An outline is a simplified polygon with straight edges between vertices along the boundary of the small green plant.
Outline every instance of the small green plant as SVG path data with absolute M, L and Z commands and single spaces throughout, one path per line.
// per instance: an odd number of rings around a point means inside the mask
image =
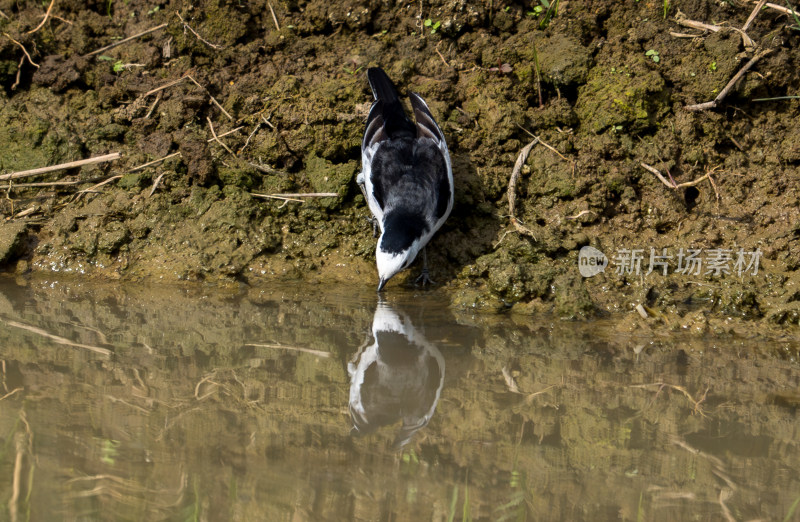
M 800 17 L 798 17 L 798 12 L 792 7 L 788 1 L 789 0 L 785 0 L 785 2 L 790 11 L 791 14 L 794 20 L 796 25 L 790 26 L 789 27 L 794 30 L 800 31 Z
M 658 51 L 654 49 L 650 49 L 646 51 L 645 55 L 650 57 L 653 61 L 653 62 L 658 63 L 660 62 L 660 56 Z
M 363 66 L 359 66 L 358 68 L 354 69 L 352 69 L 346 66 L 343 66 L 343 70 L 349 74 L 354 75 L 363 69 Z
M 709 64 L 708 69 L 709 71 L 714 72 L 717 70 L 717 65 L 715 61 L 713 61 Z
M 147 15 L 149 16 L 154 14 L 160 10 L 160 6 L 156 6 L 151 9 L 147 11 Z
M 558 6 L 559 0 L 550 1 L 548 0 L 539 0 L 539 4 L 532 7 L 533 8 L 525 13 L 529 16 L 536 17 L 543 15 L 539 24 L 540 29 L 546 28 L 552 18 L 558 14 Z
M 667 18 L 667 14 L 670 8 L 670 5 L 669 0 L 663 0 L 663 18 L 665 19 Z
M 435 34 L 440 27 L 442 22 L 438 21 L 434 22 L 429 18 L 424 21 L 423 24 L 425 27 L 430 28 L 430 32 L 431 34 Z
M 120 60 L 116 60 L 112 57 L 106 55 L 102 55 L 97 58 L 104 61 L 114 62 L 112 65 L 112 69 L 115 73 L 119 73 L 126 69 L 125 64 Z

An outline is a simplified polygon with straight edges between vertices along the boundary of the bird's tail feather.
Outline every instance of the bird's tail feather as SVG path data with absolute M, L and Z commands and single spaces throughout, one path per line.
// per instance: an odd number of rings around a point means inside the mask
M 375 67 L 367 69 L 367 77 L 375 99 L 387 103 L 391 103 L 399 98 L 398 92 L 394 84 L 385 72 L 380 68 Z
M 416 132 L 413 122 L 409 119 L 404 110 L 397 89 L 391 80 L 381 68 L 368 68 L 367 77 L 376 100 L 373 104 L 367 122 L 367 128 L 362 146 L 369 146 L 379 141 L 391 138 L 413 137 Z

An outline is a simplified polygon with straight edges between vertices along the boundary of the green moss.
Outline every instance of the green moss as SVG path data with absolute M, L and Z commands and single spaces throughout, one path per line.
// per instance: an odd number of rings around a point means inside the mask
M 117 186 L 122 189 L 126 190 L 139 188 L 145 185 L 148 180 L 151 177 L 141 172 L 135 172 L 126 174 L 117 182 Z
M 24 252 L 24 244 L 27 233 L 27 225 L 23 223 L 12 222 L 10 223 L 4 223 L 0 230 L 0 264 L 4 264 L 12 261 Z
M 254 174 L 251 169 L 234 166 L 228 167 L 220 166 L 218 170 L 218 177 L 224 186 L 235 186 L 250 191 L 255 184 Z
M 593 131 L 599 133 L 611 127 L 630 132 L 640 132 L 652 126 L 669 111 L 669 97 L 664 80 L 657 71 L 643 71 L 638 68 L 612 72 L 607 66 L 596 66 L 591 71 L 588 83 L 580 88 L 576 111 L 583 124 Z
M 313 192 L 330 192 L 338 194 L 339 198 L 322 198 L 319 203 L 325 208 L 332 209 L 338 207 L 341 202 L 341 198 L 345 196 L 353 185 L 354 179 L 359 168 L 358 162 L 352 161 L 342 164 L 334 164 L 325 159 L 313 155 L 306 159 L 305 174 L 309 181 Z
M 555 311 L 561 318 L 570 319 L 585 318 L 591 315 L 594 310 L 594 304 L 588 292 L 580 275 L 572 274 L 563 274 L 555 279 L 553 283 L 555 291 Z

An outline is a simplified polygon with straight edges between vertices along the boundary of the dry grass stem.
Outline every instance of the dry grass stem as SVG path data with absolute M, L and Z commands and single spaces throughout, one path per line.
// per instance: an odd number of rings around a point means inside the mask
M 742 67 L 717 96 L 715 99 L 709 102 L 687 106 L 684 108 L 687 110 L 696 111 L 710 109 L 714 108 L 721 103 L 741 78 L 757 61 L 771 53 L 774 49 L 766 49 L 759 52 L 755 55 Z
M 448 63 L 445 58 L 439 50 L 439 46 L 442 42 L 442 40 L 440 40 L 437 44 L 434 50 L 438 55 L 446 67 L 451 67 Z
M 535 242 L 536 239 L 532 232 L 516 219 L 516 185 L 521 174 L 521 171 L 533 147 L 540 142 L 540 138 L 536 138 L 523 148 L 520 152 L 513 168 L 508 187 L 507 195 L 509 204 L 509 216 L 511 223 L 518 232 L 533 238 Z
M 261 120 L 273 130 L 276 130 L 276 127 L 266 118 L 262 115 L 261 118 Z M 271 113 L 270 116 L 271 118 Z
M 1 10 L 0 11 L 0 16 L 1 16 L 6 19 L 9 20 L 11 19 Z
M 210 93 L 207 88 L 202 85 L 195 80 L 192 76 L 186 74 L 186 77 L 196 85 L 205 91 L 211 100 L 220 110 L 224 114 L 230 119 L 228 120 L 234 121 L 234 119 Z
M 127 171 L 129 172 L 133 172 L 144 169 L 153 165 L 155 165 L 163 162 L 174 157 L 180 156 L 182 154 L 179 152 L 175 152 L 163 157 L 132 168 Z
M 45 167 L 23 171 L 0 175 L 0 181 L 12 179 L 16 179 L 34 176 L 55 171 L 74 168 L 86 165 L 114 161 L 121 157 L 121 153 L 112 153 L 92 158 Z
M 223 147 L 228 153 L 234 157 L 236 157 L 235 153 L 223 142 L 219 138 L 217 135 L 210 117 L 207 117 L 206 119 L 213 137 L 213 140 Z
M 105 185 L 122 178 L 122 175 L 114 175 L 95 185 L 86 189 L 81 190 L 76 194 L 79 196 L 86 193 L 96 192 L 97 189 Z
M 175 152 L 163 157 L 132 168 L 126 172 L 133 172 L 144 169 L 151 166 L 161 163 L 167 160 L 181 155 L 181 152 Z M 217 135 L 216 138 L 222 138 L 239 131 L 244 127 L 240 126 L 236 128 L 221 134 Z M 209 143 L 217 141 L 214 137 L 206 140 Z
M 766 2 L 766 0 L 759 0 L 745 23 L 741 29 L 745 33 L 749 27 L 758 15 Z
M 24 45 L 19 42 L 13 38 L 7 33 L 2 33 L 12 42 L 21 48 L 23 52 L 29 63 L 37 68 L 40 68 L 40 66 L 32 60 L 32 59 Z
M 285 173 L 271 167 L 254 163 L 249 161 L 247 164 L 252 167 L 261 172 L 268 174 L 278 174 L 285 175 Z
M 575 220 L 583 216 L 594 212 L 591 210 L 584 210 L 573 216 L 567 216 L 566 219 L 573 220 Z
M 30 183 L 10 184 L 1 188 L 4 190 L 11 190 L 21 188 L 44 187 L 74 186 L 76 185 L 88 183 L 96 181 L 103 178 L 95 178 L 88 180 L 63 181 L 49 182 L 38 182 Z
M 32 206 L 12 216 L 13 219 L 16 219 L 29 216 L 36 212 L 37 208 L 36 206 Z
M 644 163 L 640 163 L 641 166 L 658 177 L 657 178 L 669 188 L 676 190 L 679 189 L 695 186 L 707 179 L 710 183 L 714 191 L 717 202 L 718 204 L 721 198 L 718 187 L 715 182 L 711 174 L 720 168 L 719 166 L 715 167 L 708 171 L 702 176 L 695 180 L 678 184 L 673 180 L 670 174 L 670 180 L 665 179 L 661 173 L 656 169 Z
M 133 40 L 162 29 L 168 26 L 168 23 L 164 23 L 159 25 L 136 34 L 118 41 L 96 50 L 89 53 L 84 56 L 88 57 L 96 55 L 131 41 Z
M 752 49 L 755 45 L 751 38 L 742 30 L 737 28 L 708 24 L 701 22 L 687 19 L 683 17 L 676 17 L 676 22 L 680 25 L 704 31 L 717 32 L 723 29 L 730 29 L 739 33 L 745 46 Z M 699 35 L 691 35 L 694 36 L 701 36 Z
M 201 36 L 190 26 L 186 22 L 177 10 L 176 13 L 182 24 L 185 30 L 187 29 L 200 41 L 213 49 L 218 50 L 223 49 L 223 46 L 217 45 L 212 43 L 205 39 Z
M 208 122 L 208 128 L 211 129 L 211 134 L 214 138 L 214 140 L 221 145 L 223 149 L 225 149 L 229 154 L 235 158 L 236 156 L 230 148 L 221 141 L 217 135 L 217 131 L 213 129 L 215 124 L 211 123 L 211 118 L 206 117 L 206 121 Z
M 159 174 L 159 175 L 155 180 L 151 189 L 148 195 L 148 197 L 152 196 L 157 189 L 165 173 L 163 172 Z
M 306 348 L 290 346 L 279 344 L 248 343 L 243 346 L 277 349 L 307 353 L 317 356 L 325 358 L 329 358 L 333 355 L 329 352 L 328 352 Z
M 170 81 L 163 85 L 146 92 L 143 96 L 146 97 L 173 86 L 179 84 L 189 77 L 185 75 L 180 78 L 176 80 Z
M 248 146 L 251 139 L 260 128 L 262 123 L 258 122 L 253 130 L 248 136 L 245 143 L 241 148 L 239 151 L 239 153 L 243 152 L 247 146 Z
M 145 116 L 144 119 L 149 119 L 154 111 L 157 105 L 160 101 L 163 93 L 159 92 L 155 100 L 152 104 Z
M 51 0 L 51 1 L 44 15 L 42 20 L 38 26 L 32 30 L 27 32 L 26 34 L 32 34 L 36 32 L 44 26 L 50 16 L 52 10 L 55 4 L 55 0 Z
M 272 2 L 268 2 L 268 6 L 270 10 L 273 21 L 277 30 L 280 31 L 280 27 L 275 12 L 271 3 Z
M 770 8 L 791 16 L 793 11 L 788 8 L 772 3 L 768 3 L 767 2 L 766 7 Z M 798 12 L 795 8 L 794 12 L 796 13 Z

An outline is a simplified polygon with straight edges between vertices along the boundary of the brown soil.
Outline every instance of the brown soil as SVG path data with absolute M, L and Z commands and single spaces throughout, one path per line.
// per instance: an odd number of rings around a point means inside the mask
M 629 311 L 640 303 L 651 321 L 702 333 L 800 323 L 800 215 L 800 99 L 758 100 L 796 95 L 800 79 L 800 22 L 772 9 L 761 11 L 746 32 L 759 49 L 747 48 L 739 31 L 752 11 L 753 3 L 704 0 L 667 4 L 651 1 L 562 1 L 551 19 L 537 2 L 470 2 L 458 0 L 387 4 L 375 1 L 273 0 L 276 21 L 265 4 L 218 0 L 153 3 L 140 1 L 58 2 L 38 30 L 49 3 L 0 0 L 0 167 L 6 174 L 121 151 L 122 159 L 13 181 L 1 203 L 0 262 L 10 272 L 52 271 L 137 280 L 152 279 L 261 284 L 280 278 L 375 287 L 374 244 L 366 206 L 353 180 L 360 168 L 360 139 L 370 96 L 363 69 L 381 65 L 402 89 L 420 92 L 445 131 L 453 158 L 457 193 L 453 215 L 428 248 L 433 277 L 456 306 L 533 313 L 553 310 L 563 317 L 585 317 L 606 311 Z M 729 273 L 675 274 L 680 249 L 730 250 Z M 516 155 L 531 139 L 532 132 L 558 152 L 539 145 L 533 149 L 517 185 L 517 217 L 532 234 L 522 235 L 511 226 L 506 195 Z M 583 279 L 578 270 L 578 250 L 589 244 L 613 258 L 605 274 Z M 712 100 L 747 61 L 761 49 L 769 49 L 715 110 L 689 111 L 686 106 Z M 617 275 L 613 259 L 621 249 L 643 249 L 643 272 Z M 251 195 L 334 191 L 339 197 L 285 202 Z M 738 251 L 763 253 L 757 274 L 739 274 L 734 265 Z M 667 273 L 646 273 L 651 247 L 673 256 Z M 650 165 L 680 185 L 711 174 L 697 185 L 672 190 L 640 164 Z M 676 15 L 724 28 L 707 34 L 677 24 Z M 162 24 L 163 28 L 92 56 L 92 51 Z M 209 139 L 239 127 L 238 131 L 221 138 L 231 152 Z M 76 181 L 71 185 L 24 185 Z

